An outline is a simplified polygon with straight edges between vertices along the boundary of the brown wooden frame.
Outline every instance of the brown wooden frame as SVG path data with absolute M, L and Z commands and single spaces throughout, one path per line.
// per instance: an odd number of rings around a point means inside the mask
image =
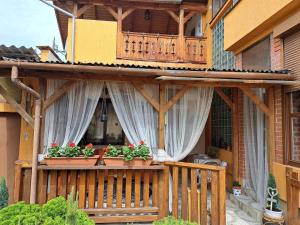
M 292 104 L 291 106 L 292 98 L 292 93 L 294 92 L 289 92 L 288 94 L 287 92 L 284 98 L 285 102 L 285 110 L 284 114 L 285 118 L 284 117 L 285 124 L 285 128 L 286 132 L 285 136 L 286 150 L 287 148 L 286 155 L 286 160 L 285 160 L 287 164 L 292 166 L 299 167 L 300 167 L 300 160 L 299 162 L 294 160 L 292 160 L 292 122 L 291 122 L 293 118 L 300 118 L 300 112 L 292 113 L 291 110 Z

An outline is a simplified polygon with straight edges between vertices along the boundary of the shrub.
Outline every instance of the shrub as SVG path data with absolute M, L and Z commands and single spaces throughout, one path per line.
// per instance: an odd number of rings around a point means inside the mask
M 157 221 L 153 222 L 153 225 L 197 225 L 197 223 L 190 222 L 182 220 L 178 220 L 172 217 L 167 217 L 162 220 Z
M 276 182 L 275 178 L 273 174 L 269 173 L 268 181 L 267 186 L 267 188 L 271 188 L 273 190 L 277 190 L 278 192 Z M 271 202 L 273 211 L 275 210 L 279 210 L 280 206 L 279 205 L 279 195 L 277 194 L 274 198 L 275 202 Z M 268 199 L 267 202 L 267 209 L 270 209 L 271 208 Z M 267 190 L 267 199 L 271 197 L 268 192 Z
M 32 205 L 21 202 L 12 205 L 0 210 L 0 225 L 71 225 L 67 221 L 68 202 L 62 197 L 58 197 L 51 200 L 42 206 L 32 204 Z M 88 218 L 87 214 L 80 210 L 76 208 L 73 212 L 74 217 L 75 217 L 73 225 L 93 225 L 95 224 L 92 220 Z
M 8 190 L 5 179 L 2 176 L 0 179 L 0 209 L 1 209 L 7 206 L 8 205 L 8 201 L 9 195 Z

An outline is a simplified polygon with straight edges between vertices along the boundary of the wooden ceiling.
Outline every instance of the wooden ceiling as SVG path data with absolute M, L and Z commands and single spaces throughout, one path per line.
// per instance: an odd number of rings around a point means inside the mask
M 206 6 L 207 0 L 190 0 L 193 2 L 187 1 L 183 1 L 183 3 L 179 4 L 181 0 L 160 0 L 156 1 L 144 0 L 134 0 L 136 4 L 133 4 L 133 0 L 121 0 L 117 1 L 111 0 L 77 0 L 78 9 L 82 8 L 84 12 L 77 18 L 94 20 L 115 21 L 114 17 L 109 13 L 106 7 L 109 6 L 115 9 L 119 4 L 123 9 L 135 7 L 136 8 L 123 22 L 123 30 L 126 31 L 148 33 L 171 34 L 178 34 L 178 23 L 168 14 L 166 10 L 171 10 L 178 13 L 180 8 L 185 8 L 187 12 L 193 10 L 198 10 L 205 13 L 207 9 Z M 68 17 L 60 12 L 56 11 L 56 15 L 61 36 L 64 46 L 67 38 L 68 22 Z M 73 12 L 74 8 L 74 2 L 70 0 L 54 0 L 54 4 L 61 8 L 62 8 L 69 12 Z M 146 9 L 150 9 L 150 20 L 144 20 L 144 14 Z M 84 9 L 82 6 L 88 6 Z

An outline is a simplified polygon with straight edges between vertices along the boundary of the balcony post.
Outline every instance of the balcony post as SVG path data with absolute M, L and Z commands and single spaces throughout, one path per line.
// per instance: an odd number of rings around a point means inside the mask
M 178 36 L 179 52 L 179 59 L 180 61 L 184 61 L 185 55 L 185 48 L 184 31 L 184 9 L 180 9 L 179 20 Z
M 165 86 L 164 84 L 160 84 L 159 87 L 159 149 L 164 149 L 165 147 L 165 134 L 164 136 L 165 130 L 165 95 L 166 89 L 165 91 Z
M 117 55 L 120 59 L 122 56 L 122 40 L 123 42 L 122 33 L 122 17 L 123 13 L 122 12 L 122 8 L 120 7 L 118 7 L 117 14 Z

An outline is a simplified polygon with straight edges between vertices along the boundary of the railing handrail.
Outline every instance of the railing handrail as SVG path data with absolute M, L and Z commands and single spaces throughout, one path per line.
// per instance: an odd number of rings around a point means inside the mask
M 164 34 L 154 33 L 150 33 L 134 32 L 126 31 L 122 31 L 123 35 L 138 36 L 143 37 L 141 36 L 154 37 L 170 38 L 176 38 L 179 36 L 177 35 Z
M 226 168 L 221 166 L 210 165 L 204 164 L 199 164 L 183 162 L 165 162 L 164 164 L 168 166 L 172 166 L 183 167 L 197 169 L 207 170 L 220 171 L 225 171 Z
M 160 164 L 159 165 L 143 166 L 144 167 L 136 166 L 107 166 L 103 165 L 97 166 L 88 166 L 90 167 L 82 166 L 48 166 L 44 165 L 38 166 L 38 170 L 123 170 L 163 170 L 164 166 Z

